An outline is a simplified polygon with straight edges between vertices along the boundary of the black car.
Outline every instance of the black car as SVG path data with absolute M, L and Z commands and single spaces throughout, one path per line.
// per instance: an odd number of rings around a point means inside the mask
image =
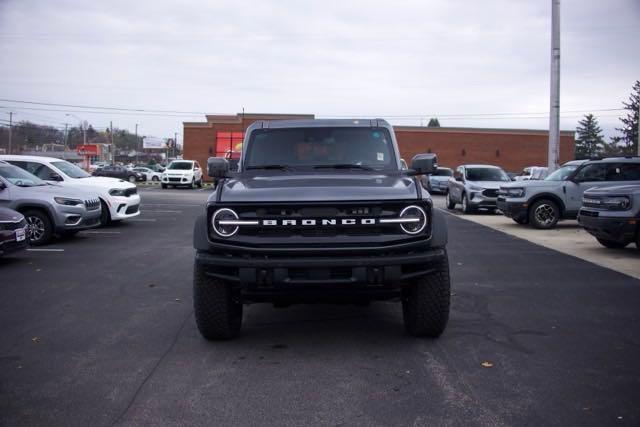
M 28 241 L 27 224 L 25 217 L 20 213 L 11 209 L 0 207 L 0 256 L 10 253 L 26 249 L 29 243 Z
M 100 176 L 117 178 L 128 181 L 134 183 L 138 181 L 146 181 L 147 179 L 146 175 L 138 172 L 133 171 L 122 166 L 106 166 L 96 170 L 93 174 L 95 176 Z
M 196 324 L 206 339 L 228 339 L 239 335 L 244 303 L 270 303 L 280 307 L 295 303 L 340 303 L 363 304 L 378 300 L 401 300 L 405 328 L 410 335 L 436 337 L 443 333 L 449 317 L 450 283 L 447 250 L 447 228 L 443 213 L 434 208 L 430 195 L 420 183 L 418 176 L 436 171 L 437 161 L 435 154 L 420 154 L 413 158 L 410 171 L 402 168 L 393 129 L 385 120 L 321 120 L 257 121 L 247 129 L 238 170 L 231 173 L 228 159 L 211 157 L 208 162 L 208 174 L 218 182 L 195 226 L 194 304 Z

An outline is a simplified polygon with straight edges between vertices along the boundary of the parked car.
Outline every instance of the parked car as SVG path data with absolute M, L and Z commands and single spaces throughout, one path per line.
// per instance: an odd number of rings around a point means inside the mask
M 11 209 L 0 207 L 0 256 L 26 249 L 29 243 L 27 236 L 27 223 L 25 217 L 20 213 Z
M 97 169 L 93 174 L 93 176 L 100 176 L 116 178 L 128 181 L 132 183 L 139 181 L 146 181 L 147 179 L 146 175 L 129 169 L 123 166 L 107 166 Z
M 608 248 L 623 248 L 634 241 L 640 251 L 640 185 L 624 185 L 605 188 L 596 187 L 584 192 L 582 203 L 582 207 L 579 212 L 578 221 L 587 231 L 596 238 L 599 243 Z M 636 179 L 640 181 L 640 169 L 636 169 Z
M 522 172 L 511 180 L 517 181 L 538 180 L 545 179 L 548 173 L 548 169 L 549 168 L 545 167 L 532 166 L 524 168 Z
M 508 217 L 521 224 L 529 224 L 535 228 L 544 229 L 554 228 L 560 219 L 575 219 L 582 205 L 582 198 L 585 191 L 594 187 L 611 187 L 632 184 L 640 184 L 640 157 L 619 158 L 621 157 L 598 160 L 581 160 L 569 162 L 559 169 L 550 174 L 545 180 L 515 182 L 501 186 L 498 204 L 499 209 Z
M 58 185 L 51 185 L 22 169 L 5 162 L 0 162 L 0 207 L 6 207 L 22 213 L 26 219 L 28 226 L 28 237 L 32 245 L 40 245 L 48 243 L 54 235 L 72 235 L 82 230 L 96 227 L 100 225 L 101 206 L 98 195 L 92 192 L 62 187 Z
M 173 160 L 167 167 L 161 176 L 161 187 L 164 189 L 170 186 L 189 186 L 193 188 L 197 186 L 202 188 L 202 179 L 203 175 L 201 167 L 197 161 L 189 160 Z
M 140 215 L 140 197 L 137 192 L 136 185 L 119 179 L 108 177 L 94 177 L 78 167 L 66 161 L 55 158 L 35 156 L 5 155 L 0 155 L 0 160 L 4 160 L 29 172 L 48 182 L 85 191 L 92 191 L 98 193 L 101 204 L 101 224 L 105 225 L 112 221 L 122 220 Z
M 159 182 L 161 178 L 161 173 L 145 167 L 135 167 L 131 170 L 145 175 L 147 181 Z
M 496 209 L 496 203 L 499 187 L 511 180 L 504 170 L 499 167 L 490 165 L 462 165 L 457 168 L 453 178 L 449 178 L 446 204 L 448 209 L 454 209 L 457 204 L 461 204 L 463 213 L 470 213 L 479 208 Z
M 96 162 L 89 165 L 88 170 L 89 172 L 93 172 L 98 169 L 102 168 L 109 165 L 109 163 L 107 162 Z
M 159 172 L 159 173 L 163 172 L 166 168 L 161 165 L 156 163 L 157 164 L 138 164 L 134 166 L 137 167 L 141 167 L 150 169 L 155 172 Z
M 449 179 L 453 176 L 453 170 L 449 168 L 443 167 L 438 167 L 436 173 L 429 175 L 423 175 L 421 178 L 423 186 L 430 192 L 428 193 L 436 194 L 434 193 L 445 194 L 448 192 L 449 183 Z

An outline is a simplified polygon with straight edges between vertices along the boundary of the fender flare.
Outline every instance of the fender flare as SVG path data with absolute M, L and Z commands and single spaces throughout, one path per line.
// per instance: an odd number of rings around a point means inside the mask
M 206 219 L 206 214 L 200 214 L 197 218 L 194 224 L 194 228 L 193 243 L 194 248 L 199 251 L 207 251 L 209 248 L 209 244 L 207 236 L 208 234 Z
M 445 247 L 448 242 L 448 228 L 446 220 L 444 214 L 438 209 L 432 209 L 432 226 L 431 247 Z

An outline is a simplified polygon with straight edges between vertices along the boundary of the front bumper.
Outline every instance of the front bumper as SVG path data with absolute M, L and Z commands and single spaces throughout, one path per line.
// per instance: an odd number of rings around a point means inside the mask
M 139 194 L 135 194 L 128 197 L 112 196 L 108 199 L 110 215 L 112 220 L 120 220 L 135 217 L 140 215 L 140 204 L 141 200 Z
M 588 232 L 592 235 L 597 238 L 623 243 L 629 243 L 634 241 L 639 228 L 640 218 L 625 218 L 601 216 L 601 211 L 582 209 L 578 216 L 578 221 L 584 228 Z
M 245 295 L 286 295 L 319 292 L 324 294 L 331 293 L 386 294 L 399 292 L 404 282 L 432 273 L 447 257 L 445 249 L 437 248 L 397 255 L 345 256 L 262 256 L 246 257 L 241 255 L 215 254 L 200 251 L 196 253 L 196 262 L 205 269 L 206 274 L 213 277 L 238 284 Z
M 0 255 L 4 255 L 26 249 L 29 245 L 28 239 L 26 238 L 27 234 L 27 226 L 19 229 L 21 231 L 15 230 L 0 230 Z M 18 242 L 17 233 L 22 233 L 21 235 L 26 237 L 19 241 Z
M 482 192 L 470 191 L 469 194 L 468 201 L 469 205 L 475 208 L 485 208 L 496 209 L 497 197 L 489 197 L 482 194 Z
M 525 220 L 528 214 L 528 204 L 525 202 L 518 202 L 508 201 L 502 197 L 498 197 L 496 204 L 498 209 L 503 212 L 504 216 L 518 220 Z
M 83 206 L 67 206 L 61 205 L 56 207 L 55 216 L 56 214 L 55 228 L 55 232 L 76 231 L 94 228 L 100 225 L 100 219 L 101 209 L 88 210 Z
M 181 175 L 179 176 L 162 176 L 161 183 L 171 185 L 191 185 L 194 179 L 194 175 Z

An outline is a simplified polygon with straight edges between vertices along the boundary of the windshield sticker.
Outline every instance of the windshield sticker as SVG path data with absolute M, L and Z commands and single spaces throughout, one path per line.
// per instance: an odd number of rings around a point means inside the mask
M 377 155 L 377 160 L 380 161 L 384 161 L 384 153 L 380 152 L 378 152 Z

